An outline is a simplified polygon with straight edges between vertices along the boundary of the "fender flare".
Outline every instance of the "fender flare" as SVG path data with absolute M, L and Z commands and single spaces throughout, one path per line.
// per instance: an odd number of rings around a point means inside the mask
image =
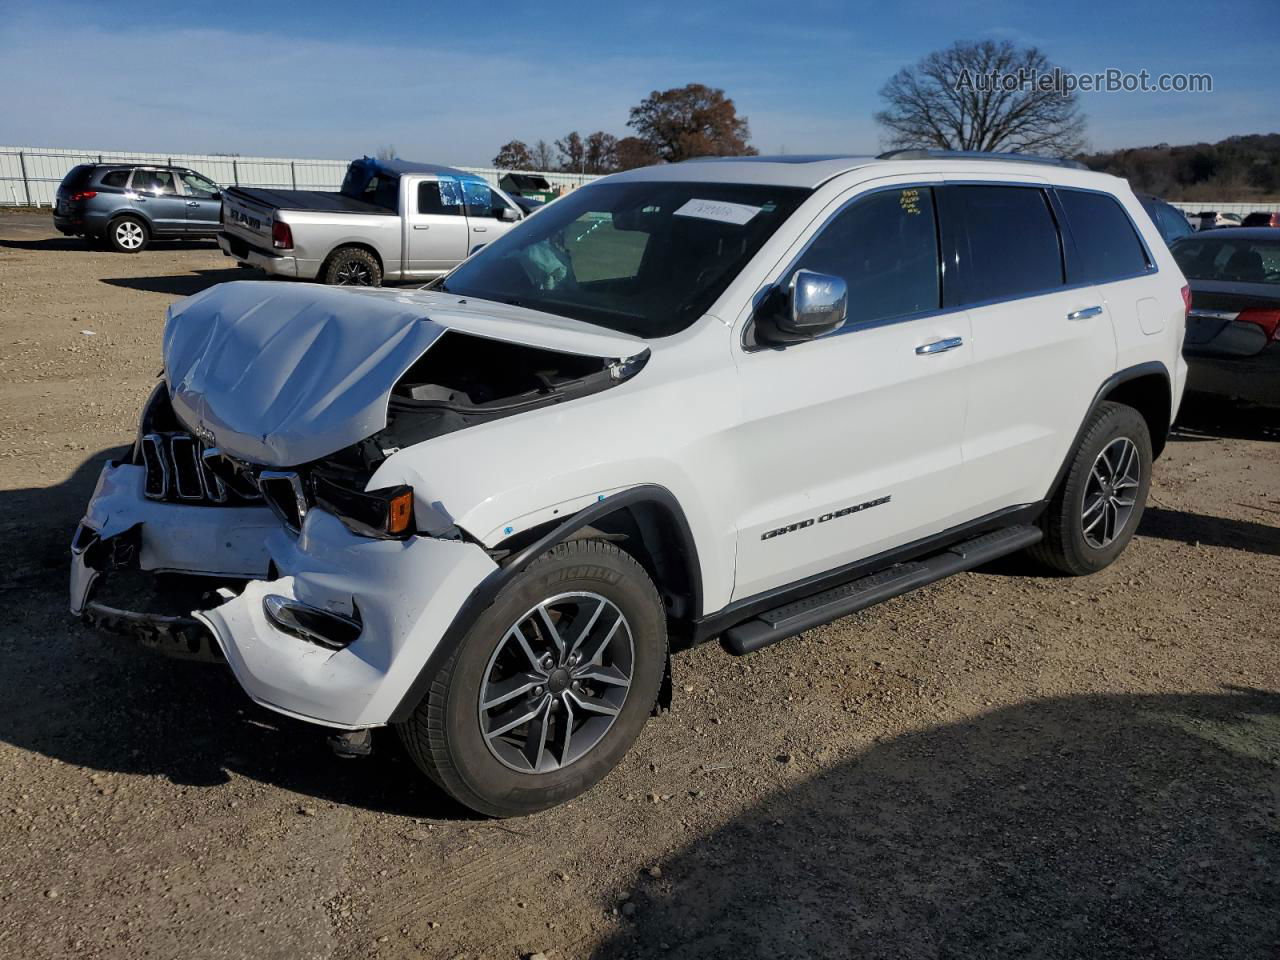
M 689 563 L 693 611 L 700 614 L 702 607 L 701 572 L 695 542 L 683 510 L 675 496 L 664 487 L 654 484 L 641 484 L 599 501 L 579 511 L 513 554 L 474 589 L 457 613 L 389 718 L 389 723 L 403 722 L 411 716 L 425 696 L 438 669 L 454 654 L 475 622 L 509 583 L 539 557 L 558 544 L 604 517 L 626 507 L 645 503 L 656 504 L 669 514 Z
M 109 235 L 111 231 L 119 220 L 126 217 L 142 221 L 148 233 L 148 239 L 154 239 L 156 235 L 155 225 L 149 215 L 130 206 L 129 208 L 118 208 L 107 216 L 104 236 Z
M 1063 483 L 1079 446 L 1089 419 L 1095 410 L 1114 389 L 1124 383 L 1138 378 L 1155 374 L 1163 377 L 1169 390 L 1169 396 L 1173 397 L 1172 378 L 1166 365 L 1161 361 L 1149 361 L 1116 371 L 1099 387 L 1089 405 L 1074 437 L 1045 497 L 1046 504 L 1055 496 Z M 1171 424 L 1173 411 L 1172 406 L 1167 413 L 1166 434 Z

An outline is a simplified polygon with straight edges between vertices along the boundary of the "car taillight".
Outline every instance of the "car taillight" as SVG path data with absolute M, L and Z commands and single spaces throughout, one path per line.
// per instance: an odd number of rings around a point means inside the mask
M 272 235 L 273 247 L 280 249 L 289 249 L 293 247 L 293 241 L 290 225 L 277 220 L 273 223 L 272 230 Z
M 1184 313 L 1189 314 L 1192 307 L 1192 295 L 1190 285 L 1184 285 L 1181 289 L 1181 293 L 1184 304 Z
M 1236 318 L 1237 322 L 1250 323 L 1261 327 L 1269 339 L 1280 340 L 1280 310 L 1247 309 L 1240 312 Z
M 70 201 L 73 202 L 81 201 L 93 198 L 97 196 L 97 191 L 78 191 L 72 193 L 70 197 Z

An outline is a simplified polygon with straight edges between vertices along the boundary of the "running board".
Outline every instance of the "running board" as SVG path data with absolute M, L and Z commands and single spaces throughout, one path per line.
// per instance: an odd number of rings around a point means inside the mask
M 969 570 L 1037 543 L 1044 535 L 1038 526 L 1016 525 L 963 541 L 933 555 L 914 561 L 897 564 L 877 573 L 770 610 L 725 631 L 722 643 L 730 653 L 741 656 L 963 571 Z

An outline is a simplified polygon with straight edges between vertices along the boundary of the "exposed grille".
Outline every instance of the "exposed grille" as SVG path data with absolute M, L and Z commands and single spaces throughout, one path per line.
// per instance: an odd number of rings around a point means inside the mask
M 238 475 L 235 467 L 223 458 L 218 450 L 208 447 L 188 433 L 170 433 L 148 433 L 142 437 L 140 446 L 145 475 L 144 494 L 151 499 L 195 504 L 218 505 L 233 505 L 262 500 L 250 478 Z

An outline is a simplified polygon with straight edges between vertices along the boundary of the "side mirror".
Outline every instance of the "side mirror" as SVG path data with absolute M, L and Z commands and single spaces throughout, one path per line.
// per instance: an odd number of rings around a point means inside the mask
M 220 191 L 216 191 L 211 194 L 210 199 L 216 201 L 220 201 L 222 198 L 222 194 Z
M 510 207 L 505 206 L 498 209 L 498 218 L 504 222 L 515 222 L 519 220 L 520 216 L 518 211 Z
M 766 342 L 783 344 L 806 341 L 840 329 L 846 321 L 848 305 L 847 285 L 843 278 L 802 269 L 796 271 L 784 292 L 780 290 L 765 302 L 774 308 L 765 311 L 758 319 L 758 335 Z

